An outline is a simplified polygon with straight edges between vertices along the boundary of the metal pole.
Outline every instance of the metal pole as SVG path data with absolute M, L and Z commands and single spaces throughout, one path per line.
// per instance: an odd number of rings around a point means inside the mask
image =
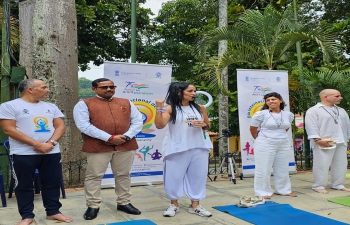
M 304 146 L 305 164 L 305 169 L 309 169 L 311 168 L 310 153 L 310 145 L 305 127 L 305 113 L 304 115 Z M 300 42 L 297 42 L 296 44 L 297 56 L 299 71 L 299 81 L 302 82 L 304 81 L 303 73 L 302 66 L 303 68 L 302 59 L 301 46 Z M 297 7 L 296 0 L 293 0 L 294 16 L 295 22 L 296 24 L 298 20 L 297 13 Z
M 131 63 L 136 63 L 136 0 L 132 0 L 131 3 Z
M 10 32 L 10 13 L 9 15 L 10 7 L 10 0 L 3 0 L 3 6 L 2 29 L 2 48 L 1 73 L 0 80 L 1 78 L 0 85 L 0 99 L 1 103 L 3 103 L 10 100 L 10 62 L 9 47 L 8 32 Z M 2 144 L 8 137 L 3 133 L 2 129 L 0 129 L 0 143 Z M 0 165 L 8 165 L 9 163 L 7 157 L 0 157 Z M 7 172 L 3 174 L 4 180 L 8 185 L 9 176 L 8 178 L 8 169 Z M 5 149 L 2 147 L 0 150 L 1 153 L 5 153 Z

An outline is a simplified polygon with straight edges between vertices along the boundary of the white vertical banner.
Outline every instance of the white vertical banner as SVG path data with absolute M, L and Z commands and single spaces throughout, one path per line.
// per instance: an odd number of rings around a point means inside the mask
M 284 110 L 289 111 L 289 101 L 288 78 L 288 71 L 268 70 L 260 70 L 238 69 L 237 70 L 238 101 L 240 132 L 241 153 L 242 161 L 242 169 L 243 175 L 248 177 L 254 175 L 255 165 L 255 161 L 253 143 L 254 140 L 250 133 L 250 121 L 255 112 L 260 111 L 264 103 L 263 95 L 273 92 L 280 93 L 286 104 L 286 106 Z M 294 150 L 291 129 L 288 130 L 291 147 L 290 145 L 289 168 L 290 173 L 296 173 L 294 154 Z
M 130 100 L 138 109 L 142 113 L 143 119 L 143 127 L 141 132 L 136 135 L 137 142 L 139 147 L 136 151 L 136 153 L 131 171 L 131 181 L 132 185 L 136 185 L 150 183 L 159 183 L 163 182 L 163 167 L 162 142 L 165 136 L 167 127 L 161 130 L 156 129 L 154 123 L 156 111 L 155 104 L 155 99 L 164 99 L 171 80 L 171 74 L 172 70 L 171 66 L 144 64 L 126 63 L 104 62 L 104 77 L 113 81 L 117 87 L 115 93 L 115 97 L 125 98 Z M 109 165 L 102 181 L 102 187 L 107 187 L 114 186 L 114 177 Z

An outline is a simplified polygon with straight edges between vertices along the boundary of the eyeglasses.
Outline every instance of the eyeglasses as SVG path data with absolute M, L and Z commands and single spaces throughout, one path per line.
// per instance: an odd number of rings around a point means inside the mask
M 108 88 L 113 90 L 114 89 L 118 86 L 101 86 L 96 88 L 100 88 L 104 90 L 107 90 Z

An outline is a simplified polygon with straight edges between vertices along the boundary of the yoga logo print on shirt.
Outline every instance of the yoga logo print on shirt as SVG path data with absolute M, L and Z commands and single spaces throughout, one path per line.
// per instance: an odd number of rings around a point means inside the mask
M 192 122 L 199 119 L 198 118 L 196 115 L 186 115 L 186 118 L 185 123 L 190 127 L 194 127 L 194 124 L 193 126 Z
M 35 125 L 35 132 L 51 132 L 49 125 L 48 119 L 45 117 L 39 116 L 41 117 L 35 117 L 33 120 L 33 121 Z

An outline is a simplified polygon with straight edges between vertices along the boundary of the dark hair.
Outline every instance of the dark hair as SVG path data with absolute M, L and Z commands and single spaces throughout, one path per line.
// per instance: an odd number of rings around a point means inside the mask
M 280 104 L 280 109 L 283 110 L 286 105 L 284 101 L 283 100 L 282 96 L 278 93 L 276 92 L 272 92 L 270 93 L 269 93 L 265 95 L 264 96 L 265 103 L 262 108 L 262 110 L 269 109 L 268 105 L 266 103 L 266 99 L 271 97 L 275 97 L 283 101 Z
M 171 83 L 170 83 L 166 97 L 166 103 L 172 107 L 172 113 L 170 117 L 171 122 L 172 121 L 173 125 L 176 121 L 177 110 L 179 110 L 183 111 L 181 107 L 182 105 L 183 94 L 184 90 L 188 88 L 189 84 L 195 86 L 191 83 L 185 82 L 173 82 Z M 193 101 L 190 101 L 189 104 L 192 109 L 192 111 L 194 107 L 202 116 L 202 112 L 201 109 L 199 105 Z
M 98 88 L 96 87 L 98 87 L 98 83 L 106 81 L 112 81 L 110 79 L 104 78 L 100 78 L 98 79 L 97 79 L 93 81 L 92 82 L 92 87 Z

